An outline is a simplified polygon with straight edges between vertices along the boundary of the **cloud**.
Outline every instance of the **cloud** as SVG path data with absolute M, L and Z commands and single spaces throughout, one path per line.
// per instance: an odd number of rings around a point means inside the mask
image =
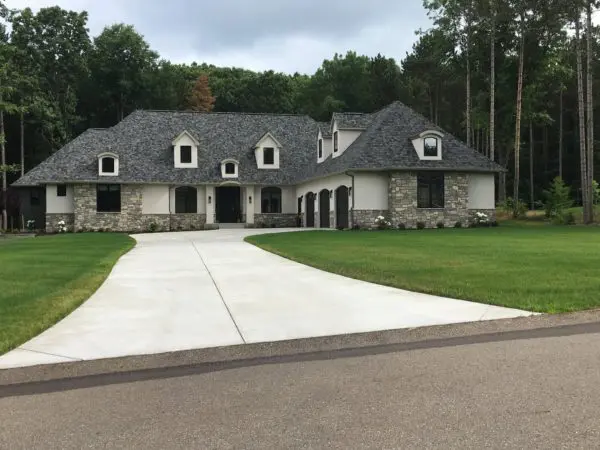
M 323 59 L 332 57 L 335 52 L 342 53 L 351 50 L 370 55 L 382 54 L 400 60 L 411 47 L 415 39 L 414 30 L 430 25 L 420 0 L 172 0 L 167 2 L 142 0 L 106 0 L 99 2 L 92 0 L 29 0 L 28 5 L 35 9 L 56 4 L 66 9 L 89 11 L 89 24 L 91 35 L 97 35 L 105 25 L 122 22 L 132 24 L 164 58 L 177 62 L 206 62 L 218 65 L 245 67 L 256 70 L 272 69 L 278 71 L 312 73 L 321 63 Z M 17 7 L 23 0 L 7 0 L 8 7 Z

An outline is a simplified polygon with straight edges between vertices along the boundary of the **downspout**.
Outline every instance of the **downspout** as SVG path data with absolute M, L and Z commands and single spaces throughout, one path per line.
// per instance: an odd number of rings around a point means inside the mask
M 351 192 L 352 204 L 350 212 L 351 214 L 351 227 L 354 227 L 354 223 L 355 196 L 355 175 L 347 171 L 347 172 L 344 173 L 352 179 Z
M 169 231 L 172 231 L 172 212 L 171 197 L 171 193 L 172 187 L 173 186 L 169 185 L 168 193 L 169 201 Z

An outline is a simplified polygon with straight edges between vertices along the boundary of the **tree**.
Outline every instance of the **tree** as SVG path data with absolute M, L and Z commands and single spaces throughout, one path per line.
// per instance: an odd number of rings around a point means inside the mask
M 94 106 L 96 110 L 106 111 L 97 115 L 97 120 L 103 125 L 111 125 L 123 119 L 125 114 L 142 105 L 150 75 L 156 67 L 158 54 L 150 49 L 149 45 L 139 33 L 130 25 L 116 24 L 105 28 L 99 36 L 95 38 L 89 61 L 91 87 L 91 92 L 95 93 Z
M 517 206 L 519 201 L 519 190 L 520 154 L 521 132 L 522 97 L 523 87 L 524 58 L 525 40 L 525 18 L 526 14 L 523 8 L 520 14 L 519 58 L 517 81 L 516 115 L 515 124 L 514 153 L 515 164 L 514 175 L 513 198 L 515 202 L 515 209 L 513 213 L 516 218 L 518 215 L 518 210 Z
M 187 105 L 190 110 L 201 112 L 210 112 L 214 108 L 215 98 L 212 96 L 207 75 L 201 75 L 196 81 L 188 97 Z
M 586 124 L 587 132 L 586 154 L 587 174 L 586 180 L 587 200 L 584 205 L 584 217 L 586 225 L 592 223 L 594 219 L 593 192 L 592 182 L 594 177 L 594 124 L 593 113 L 594 113 L 593 102 L 592 44 L 593 37 L 592 16 L 592 11 L 593 1 L 587 0 L 586 11 L 586 65 L 587 97 L 586 102 L 587 120 Z
M 575 33 L 576 49 L 577 71 L 578 114 L 579 124 L 580 160 L 581 182 L 581 191 L 583 203 L 584 222 L 588 224 L 589 220 L 587 205 L 588 203 L 588 178 L 586 142 L 586 128 L 584 102 L 583 69 L 582 66 L 582 55 L 580 29 L 580 12 L 578 9 L 576 13 L 575 23 L 576 35 Z
M 493 161 L 495 161 L 495 83 L 495 77 L 496 73 L 495 64 L 496 30 L 496 6 L 494 0 L 490 0 L 491 31 L 490 32 L 490 108 L 489 123 L 490 121 L 489 130 L 489 158 Z

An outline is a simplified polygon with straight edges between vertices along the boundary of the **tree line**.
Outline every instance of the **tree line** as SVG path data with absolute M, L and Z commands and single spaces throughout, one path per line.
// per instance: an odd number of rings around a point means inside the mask
M 590 20 L 597 1 L 579 0 L 423 0 L 433 22 L 430 30 L 417 30 L 418 40 L 401 62 L 381 55 L 370 57 L 352 51 L 324 60 L 314 74 L 258 72 L 232 67 L 218 67 L 204 63 L 174 64 L 159 56 L 136 30 L 126 23 L 108 26 L 97 36 L 91 37 L 87 28 L 88 13 L 53 8 L 10 10 L 0 4 L 0 147 L 4 205 L 11 206 L 5 186 L 20 174 L 37 164 L 89 127 L 110 127 L 135 109 L 186 109 L 243 112 L 297 113 L 310 115 L 317 120 L 328 120 L 334 111 L 375 111 L 395 100 L 400 100 L 508 169 L 498 180 L 498 201 L 505 201 L 509 195 L 534 207 L 543 199 L 543 191 L 557 175 L 571 185 L 573 198 L 585 205 L 586 222 L 593 219 L 591 184 L 594 178 L 594 96 L 599 58 L 598 31 Z

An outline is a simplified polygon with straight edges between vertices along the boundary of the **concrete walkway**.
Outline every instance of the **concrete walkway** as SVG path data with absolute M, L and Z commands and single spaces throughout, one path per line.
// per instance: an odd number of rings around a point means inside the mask
M 243 242 L 244 236 L 276 230 L 238 230 L 209 231 L 135 235 L 138 245 L 118 261 L 105 283 L 86 303 L 53 327 L 16 349 L 0 357 L 0 369 L 40 364 L 167 352 L 181 350 L 382 330 L 526 316 L 529 312 L 409 292 L 342 277 L 284 259 Z

